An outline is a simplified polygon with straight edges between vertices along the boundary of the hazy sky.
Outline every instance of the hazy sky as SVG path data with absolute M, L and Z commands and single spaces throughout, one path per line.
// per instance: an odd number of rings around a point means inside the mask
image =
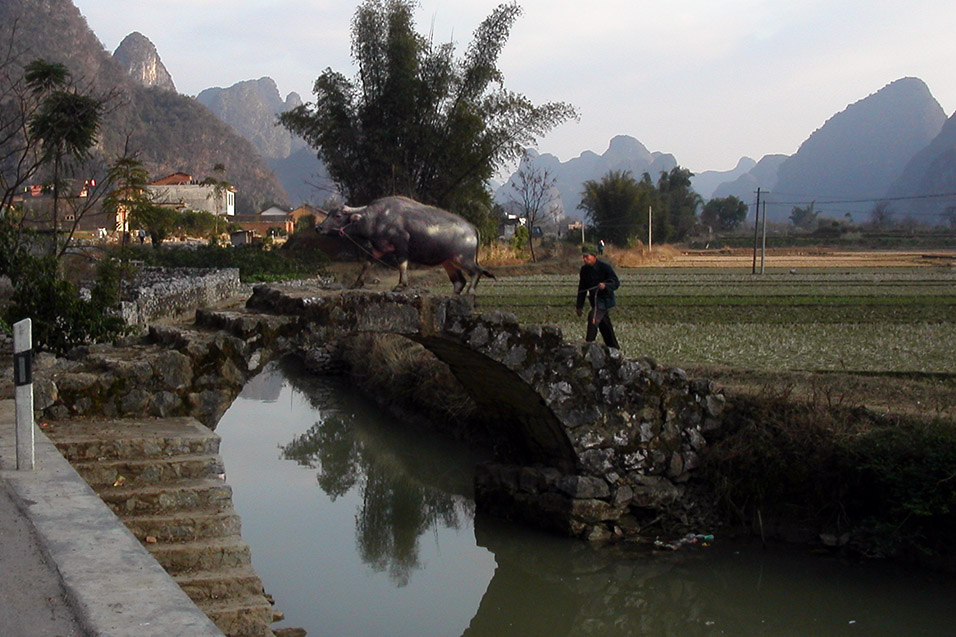
M 673 153 L 679 163 L 695 172 L 731 169 L 743 155 L 758 159 L 768 153 L 792 154 L 807 137 L 833 115 L 900 77 L 913 76 L 923 79 L 949 116 L 956 105 L 956 75 L 952 71 L 956 9 L 951 0 L 684 0 L 678 4 L 656 0 L 522 0 L 523 11 L 499 60 L 507 89 L 527 95 L 535 104 L 565 100 L 580 109 L 580 121 L 565 123 L 539 142 L 537 149 L 566 161 L 589 149 L 602 154 L 613 136 L 627 133 L 652 150 Z M 312 82 L 326 67 L 354 76 L 350 55 L 350 22 L 358 3 L 329 0 L 73 0 L 110 53 L 129 32 L 139 31 L 154 43 L 179 92 L 194 96 L 203 89 L 268 76 L 274 78 L 283 97 L 293 90 L 310 102 Z M 417 16 L 417 29 L 440 42 L 454 41 L 462 56 L 477 25 L 500 3 L 493 0 L 421 0 Z

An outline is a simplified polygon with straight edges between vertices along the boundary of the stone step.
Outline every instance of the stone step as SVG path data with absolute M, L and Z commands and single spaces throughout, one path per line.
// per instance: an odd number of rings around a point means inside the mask
M 211 571 L 195 571 L 175 575 L 174 579 L 188 596 L 195 602 L 206 600 L 215 600 L 252 595 L 263 595 L 263 586 L 260 578 L 251 566 L 246 565 Z
M 229 357 L 233 354 L 238 354 L 240 359 L 244 356 L 246 348 L 250 346 L 240 337 L 234 335 L 226 330 L 212 329 L 198 324 L 193 325 L 150 325 L 148 338 L 154 346 L 162 350 L 167 350 L 171 349 L 186 353 L 193 360 L 194 364 L 199 363 L 212 352 L 218 352 Z
M 218 453 L 220 438 L 193 418 L 169 418 L 161 419 L 121 419 L 94 421 L 56 421 L 47 427 L 50 436 L 80 474 L 183 589 L 226 635 L 271 636 L 272 609 L 263 592 L 262 582 L 251 567 L 251 551 L 240 535 L 241 521 L 231 503 L 232 489 L 225 483 L 225 468 Z
M 167 544 L 145 544 L 146 548 L 172 576 L 198 571 L 207 571 L 232 568 L 251 565 L 251 552 L 248 545 L 237 535 L 225 537 Z
M 116 487 L 109 486 L 98 489 L 99 496 L 120 517 L 135 515 L 147 515 L 180 510 L 201 509 L 216 511 L 231 507 L 232 489 L 223 479 L 211 478 L 183 480 L 168 482 L 161 485 L 147 485 L 132 487 L 124 484 Z
M 217 455 L 182 455 L 164 458 L 132 459 L 74 462 L 73 466 L 94 490 L 107 487 L 156 485 L 162 483 L 176 482 L 185 479 L 204 479 L 224 476 L 225 471 L 222 459 Z
M 270 628 L 273 618 L 273 610 L 271 605 L 261 593 L 240 598 L 201 601 L 197 604 L 224 634 L 232 636 L 248 636 L 263 637 L 272 635 Z
M 122 518 L 123 522 L 142 543 L 177 543 L 194 541 L 204 539 L 220 538 L 239 535 L 241 527 L 240 517 L 232 508 L 218 511 L 189 510 L 176 512 L 171 514 L 130 516 Z
M 298 318 L 294 317 L 268 314 L 261 311 L 245 309 L 224 310 L 199 309 L 196 313 L 195 326 L 226 331 L 245 340 L 256 340 L 266 336 L 287 336 L 297 329 Z
M 177 350 L 184 350 L 190 346 L 192 341 L 201 331 L 193 328 L 176 325 L 151 325 L 149 329 L 149 338 L 153 345 L 161 348 L 165 348 Z M 207 336 L 203 333 L 203 337 Z
M 193 418 L 187 417 L 157 419 L 124 419 L 93 421 L 53 421 L 45 430 L 61 452 L 70 462 L 96 461 L 126 458 L 156 458 L 192 454 L 212 455 L 219 453 L 220 437 Z

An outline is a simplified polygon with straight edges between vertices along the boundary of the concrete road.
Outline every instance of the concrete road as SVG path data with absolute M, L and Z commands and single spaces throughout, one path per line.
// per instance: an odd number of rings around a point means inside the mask
M 222 633 L 197 607 L 60 454 L 39 428 L 34 429 L 37 438 L 35 470 L 15 471 L 15 401 L 0 398 L 0 637 L 41 637 L 75 635 L 158 637 L 185 635 L 192 637 L 222 637 Z
M 2 482 L 0 482 L 0 634 L 12 637 L 63 637 L 83 634 L 67 601 L 63 587 L 54 567 L 43 553 L 31 523 L 16 506 Z

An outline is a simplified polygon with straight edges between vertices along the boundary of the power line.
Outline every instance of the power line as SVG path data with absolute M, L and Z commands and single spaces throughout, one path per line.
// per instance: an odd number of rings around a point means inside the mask
M 768 205 L 808 205 L 817 203 L 825 205 L 859 203 L 872 203 L 932 199 L 937 198 L 956 197 L 956 192 L 919 195 L 862 199 L 829 199 L 819 197 L 803 201 L 779 201 L 771 198 L 772 192 L 761 190 L 761 194 Z M 612 217 L 608 217 L 600 222 L 591 219 L 592 224 L 599 225 L 606 229 L 630 227 L 644 223 L 635 215 L 631 216 L 623 214 Z M 906 216 L 938 216 L 940 212 L 909 212 Z M 795 193 L 775 193 L 780 195 L 798 197 L 803 195 Z
M 864 203 L 918 200 L 937 198 L 956 197 L 956 192 L 945 193 L 890 197 L 869 198 L 859 199 L 828 199 L 824 196 L 819 197 L 806 201 L 776 201 L 771 198 L 769 203 L 774 203 L 780 205 L 806 205 L 814 203 L 829 204 Z M 784 196 L 797 197 L 807 196 L 808 195 L 793 193 L 767 193 L 770 194 L 776 194 Z

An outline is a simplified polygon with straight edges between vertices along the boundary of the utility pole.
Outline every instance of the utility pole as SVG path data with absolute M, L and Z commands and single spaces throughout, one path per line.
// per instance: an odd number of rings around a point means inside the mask
M 756 192 L 755 218 L 754 223 L 755 227 L 754 234 L 753 260 L 752 269 L 752 274 L 756 274 L 757 250 L 757 245 L 759 234 L 760 201 L 761 190 L 759 186 Z
M 764 199 L 763 206 L 762 238 L 761 257 L 761 268 L 760 272 L 763 276 L 765 270 L 766 236 L 767 218 L 766 207 L 767 203 Z
M 648 211 L 648 252 L 650 253 L 652 250 L 652 206 L 649 206 Z

